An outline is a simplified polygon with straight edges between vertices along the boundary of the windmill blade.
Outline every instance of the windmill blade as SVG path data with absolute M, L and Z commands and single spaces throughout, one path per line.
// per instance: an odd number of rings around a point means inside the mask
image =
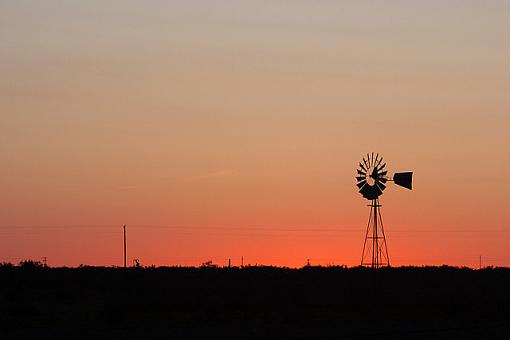
M 366 185 L 364 185 L 359 191 L 364 197 L 368 199 L 367 195 L 368 196 L 369 196 L 371 189 L 370 191 L 370 186 Z
M 375 189 L 373 190 L 375 194 L 374 200 L 376 198 L 382 194 L 382 190 L 377 186 L 375 186 L 371 187 Z
M 357 184 L 358 188 L 360 188 L 360 189 L 364 187 L 367 182 L 364 180 L 358 183 Z
M 377 186 L 373 185 L 375 186 L 364 185 L 359 191 L 365 198 L 371 200 L 375 199 L 382 194 L 382 190 Z
M 369 165 L 363 156 L 363 161 L 367 169 L 369 168 Z
M 384 172 L 381 172 L 377 174 L 379 178 L 380 177 L 383 177 L 387 175 L 387 171 L 382 171 Z
M 367 170 L 366 169 L 360 161 L 359 165 L 366 173 Z
M 385 168 L 386 164 L 385 162 L 381 167 L 378 167 L 378 169 L 379 171 Z
M 381 158 L 378 162 L 376 166 L 378 168 L 381 163 L 383 159 L 383 157 L 381 157 Z
M 357 172 L 359 175 L 366 176 L 366 173 L 358 169 Z
M 359 181 L 357 182 L 361 181 L 366 180 L 366 176 L 358 176 L 355 178 Z
M 394 183 L 405 188 L 412 190 L 412 179 L 413 173 L 411 172 L 403 172 L 399 173 L 395 173 L 393 177 L 393 179 Z
M 385 177 L 380 177 L 382 178 L 378 178 L 379 181 L 383 183 L 385 183 L 389 180 Z
M 382 192 L 386 187 L 386 185 L 380 182 L 377 182 L 377 186 L 381 189 Z

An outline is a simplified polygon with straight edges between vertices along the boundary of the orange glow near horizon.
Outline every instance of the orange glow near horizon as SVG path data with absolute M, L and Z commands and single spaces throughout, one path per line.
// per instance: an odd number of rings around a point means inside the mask
M 355 171 L 364 153 L 375 151 L 385 157 L 390 171 L 415 171 L 414 191 L 390 185 L 380 200 L 392 265 L 452 265 L 478 267 L 480 254 L 484 265 L 510 266 L 510 226 L 506 220 L 510 169 L 508 127 L 510 123 L 510 62 L 508 4 L 388 2 L 294 2 L 217 2 L 213 5 L 190 1 L 140 3 L 127 1 L 67 3 L 29 1 L 0 4 L 0 262 L 47 257 L 49 265 L 122 265 L 122 224 L 128 225 L 128 261 L 138 258 L 143 265 L 198 265 L 209 260 L 224 266 L 230 257 L 235 265 L 244 257 L 245 263 L 298 267 L 306 263 L 358 265 L 368 216 L 367 202 L 356 191 Z

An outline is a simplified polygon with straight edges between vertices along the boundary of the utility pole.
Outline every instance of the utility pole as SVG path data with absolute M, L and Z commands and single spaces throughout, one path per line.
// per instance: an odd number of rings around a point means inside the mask
M 482 269 L 482 257 L 480 254 L 479 259 L 479 269 Z
M 228 268 L 232 267 L 231 266 L 231 260 L 229 257 L 228 262 Z
M 124 225 L 123 228 L 124 244 L 124 268 L 128 267 L 127 266 L 126 257 L 126 248 L 127 250 L 126 245 L 126 225 Z
M 241 267 L 245 266 L 244 265 L 244 258 L 242 255 L 241 260 Z

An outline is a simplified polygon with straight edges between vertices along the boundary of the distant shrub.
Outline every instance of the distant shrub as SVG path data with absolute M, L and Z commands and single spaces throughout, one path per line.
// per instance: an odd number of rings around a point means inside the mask
M 204 262 L 201 266 L 201 268 L 218 268 L 218 265 L 213 263 L 212 261 L 206 261 L 208 262 Z
M 88 269 L 95 268 L 94 266 L 86 264 L 81 264 L 77 267 L 83 269 Z
M 41 268 L 45 267 L 45 265 L 39 261 L 29 260 L 22 260 L 21 262 L 20 260 L 19 267 L 30 269 L 28 268 Z

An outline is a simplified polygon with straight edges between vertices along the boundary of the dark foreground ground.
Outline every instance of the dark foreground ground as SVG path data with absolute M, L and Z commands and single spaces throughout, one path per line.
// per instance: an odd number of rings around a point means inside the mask
M 506 338 L 510 338 L 510 269 L 495 269 L 475 270 L 446 267 L 396 268 L 379 270 L 309 267 L 298 270 L 268 267 L 230 268 L 161 268 L 131 269 L 86 267 L 73 269 L 59 268 L 5 267 L 0 267 L 0 339 L 148 339 L 249 339 L 272 338 L 297 339 L 376 338 Z

